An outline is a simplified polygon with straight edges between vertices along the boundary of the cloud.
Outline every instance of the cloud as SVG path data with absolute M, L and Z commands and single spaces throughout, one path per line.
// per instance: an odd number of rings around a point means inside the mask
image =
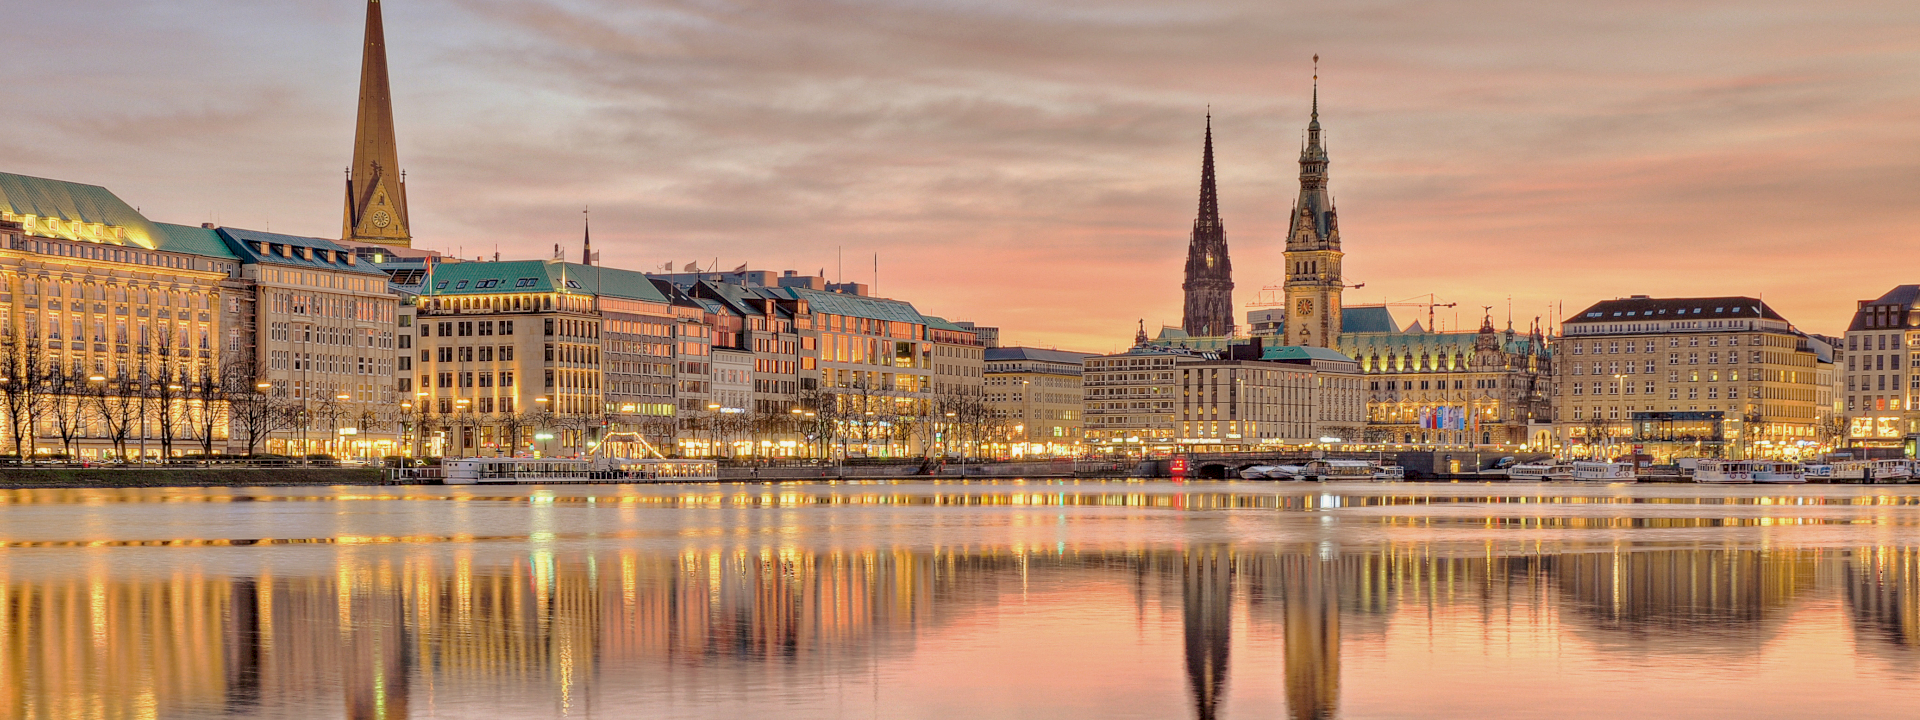
M 829 273 L 844 254 L 850 279 L 868 279 L 878 254 L 881 290 L 941 315 L 998 325 L 1025 342 L 1105 350 L 1129 338 L 1135 322 L 1178 323 L 1181 260 L 1195 204 L 1202 114 L 1213 107 L 1223 207 L 1243 304 L 1277 278 L 1315 52 L 1322 55 L 1321 99 L 1351 276 L 1368 284 L 1349 299 L 1369 302 L 1436 293 L 1465 307 L 1514 303 L 1521 317 L 1625 294 L 1761 294 L 1809 330 L 1835 330 L 1857 300 L 1900 282 L 1915 223 L 1920 9 L 1892 2 L 1539 4 L 1514 2 L 994 1 L 874 0 L 431 0 L 389 4 L 386 24 L 415 232 L 423 246 L 536 257 L 577 240 L 580 207 L 590 204 L 607 261 L 642 268 L 699 258 Z M 16 77 L 77 77 L 36 94 L 33 111 L 0 108 L 13 136 L 0 145 L 25 171 L 104 183 L 163 219 L 272 216 L 277 230 L 337 233 L 338 171 L 349 151 L 359 15 L 333 4 L 282 0 L 223 15 L 214 4 L 136 4 L 123 14 L 179 31 L 146 36 L 95 1 L 36 12 L 21 38 L 98 25 L 142 43 L 91 55 L 75 69 L 53 53 L 14 53 L 5 61 Z

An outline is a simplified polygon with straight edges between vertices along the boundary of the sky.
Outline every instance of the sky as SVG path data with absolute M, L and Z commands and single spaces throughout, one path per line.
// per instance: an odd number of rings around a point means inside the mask
M 1205 114 L 1213 112 L 1222 212 L 1236 272 L 1236 304 L 1250 307 L 1278 282 L 1317 53 L 1321 106 L 1346 254 L 1347 304 L 1439 300 L 1442 329 L 1475 327 L 1483 308 L 1522 329 L 1616 296 L 1760 295 L 1806 332 L 1841 333 L 1856 303 L 1912 281 L 1920 200 L 1920 4 L 1892 0 L 1807 2 L 1280 2 L 1264 0 L 385 0 L 385 18 L 400 148 L 416 245 L 466 256 L 547 257 L 560 242 L 577 258 L 583 207 L 605 264 L 649 271 L 668 262 L 826 273 L 914 303 L 922 312 L 1002 327 L 1003 342 L 1107 353 L 1129 345 L 1137 322 L 1178 325 L 1184 252 L 1195 212 Z M 0 170 L 107 186 L 152 219 L 338 237 L 353 128 L 365 3 L 356 0 L 66 0 L 11 12 L 0 67 L 15 79 L 0 112 Z M 1426 321 L 1424 307 L 1399 306 L 1401 319 Z

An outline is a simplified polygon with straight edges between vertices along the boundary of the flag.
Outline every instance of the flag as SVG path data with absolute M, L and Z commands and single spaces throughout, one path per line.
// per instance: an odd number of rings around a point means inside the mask
M 683 267 L 683 272 L 693 272 L 698 270 L 697 262 L 690 262 Z
M 741 265 L 734 269 L 734 272 L 745 272 L 748 268 L 748 263 L 742 263 Z

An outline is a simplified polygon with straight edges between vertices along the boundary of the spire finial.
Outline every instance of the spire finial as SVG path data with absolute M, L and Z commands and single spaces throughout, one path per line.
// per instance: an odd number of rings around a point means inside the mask
M 1313 57 L 1313 79 L 1312 102 L 1312 119 L 1317 123 L 1317 87 L 1318 75 L 1317 68 L 1319 57 L 1316 53 Z

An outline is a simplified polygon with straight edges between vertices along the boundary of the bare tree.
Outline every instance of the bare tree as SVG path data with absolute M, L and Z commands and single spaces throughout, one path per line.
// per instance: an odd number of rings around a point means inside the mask
M 139 393 L 134 380 L 125 375 L 105 380 L 88 382 L 86 397 L 91 401 L 94 414 L 101 420 L 106 436 L 113 445 L 118 458 L 123 462 L 127 460 L 127 442 L 132 433 L 134 426 L 140 419 L 138 413 L 140 405 Z
M 210 457 L 213 453 L 216 431 L 223 413 L 220 407 L 223 397 L 221 376 L 217 376 L 211 368 L 203 368 L 199 374 L 188 382 L 182 395 L 185 400 L 182 411 L 187 437 L 198 442 L 203 458 Z
M 42 391 L 47 397 L 46 409 L 57 435 L 61 441 L 63 454 L 70 458 L 75 456 L 75 444 L 85 433 L 87 425 L 88 407 L 86 388 L 87 380 L 76 372 L 71 372 L 59 367 L 49 367 L 41 385 Z
M 182 400 L 189 390 L 190 380 L 184 376 L 184 362 L 177 359 L 171 348 L 173 331 L 170 324 L 161 324 L 156 335 L 157 354 L 150 354 L 144 337 L 140 347 L 144 372 L 149 358 L 151 362 L 152 399 L 158 410 L 156 420 L 163 461 L 173 457 L 174 440 L 181 435 Z
M 8 418 L 8 428 L 16 455 L 24 459 L 33 455 L 33 443 L 40 417 L 48 402 L 43 381 L 47 364 L 45 346 L 37 334 L 16 333 L 10 325 L 0 329 L 4 339 L 0 339 L 0 399 Z
M 256 364 L 251 358 L 242 358 L 230 364 L 223 380 L 221 393 L 227 401 L 231 428 L 244 431 L 246 435 L 246 455 L 253 455 L 262 439 L 275 432 L 293 427 L 299 414 L 282 399 L 275 397 L 264 391 L 259 380 Z

